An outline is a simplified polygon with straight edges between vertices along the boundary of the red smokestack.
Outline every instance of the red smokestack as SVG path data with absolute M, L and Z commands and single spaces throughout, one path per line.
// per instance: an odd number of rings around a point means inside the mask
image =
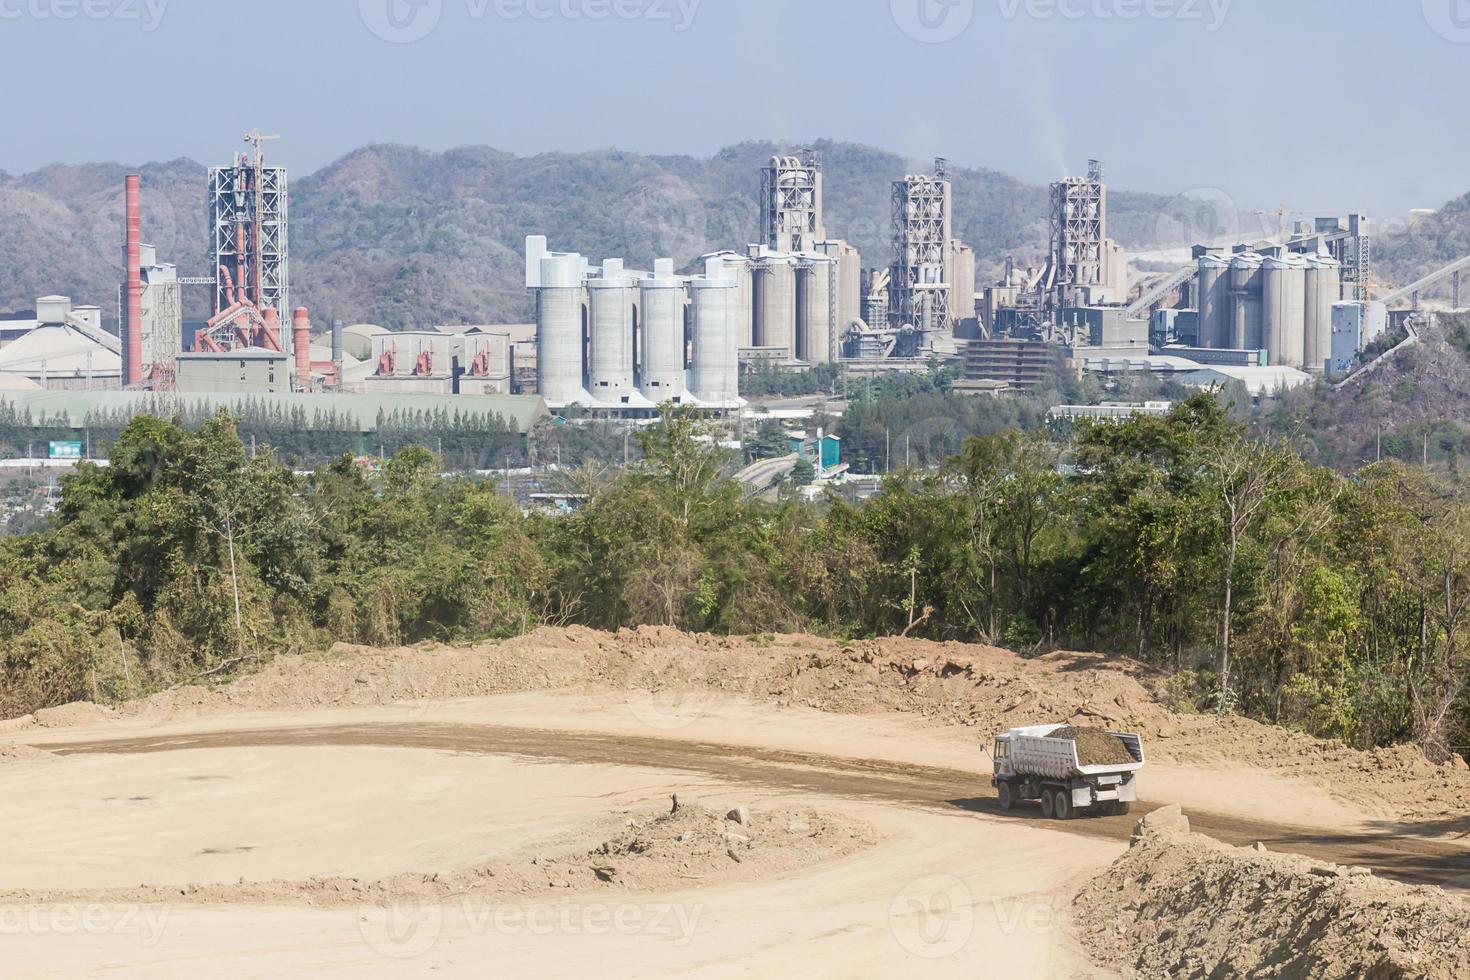
M 140 176 L 128 175 L 125 179 L 125 220 L 126 230 L 125 247 L 127 302 L 127 317 L 123 338 L 125 353 L 124 386 L 141 384 L 143 373 L 141 331 L 142 309 Z
M 293 348 L 299 389 L 303 391 L 310 390 L 311 378 L 310 337 L 310 325 L 309 310 L 304 307 L 299 307 L 294 310 L 293 321 Z

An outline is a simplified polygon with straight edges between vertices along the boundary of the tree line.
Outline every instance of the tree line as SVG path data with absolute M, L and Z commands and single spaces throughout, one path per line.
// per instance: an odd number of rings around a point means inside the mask
M 1164 415 L 1079 426 L 1065 433 L 1008 429 L 967 438 L 938 467 L 897 471 L 871 500 L 767 503 L 746 499 L 730 475 L 738 464 L 693 414 L 675 411 L 639 435 L 636 462 L 611 476 L 580 475 L 580 507 L 567 515 L 525 514 L 490 480 L 444 475 L 441 460 L 424 447 L 405 447 L 371 470 L 345 457 L 310 475 L 298 475 L 271 449 L 248 450 L 233 419 L 223 413 L 195 429 L 143 416 L 120 432 L 109 468 L 85 465 L 63 482 L 60 507 L 44 531 L 0 541 L 0 709 L 8 715 L 79 698 L 110 699 L 248 672 L 274 653 L 317 649 L 339 640 L 378 645 L 513 636 L 542 623 L 612 628 L 652 623 L 729 634 L 805 630 L 841 637 L 900 635 L 997 643 L 1025 652 L 1064 646 L 1130 656 L 1156 668 L 1168 697 L 1179 710 L 1238 712 L 1366 747 L 1413 740 L 1441 759 L 1467 740 L 1466 648 L 1470 638 L 1470 502 L 1427 470 L 1389 459 L 1346 476 L 1306 461 L 1289 442 L 1255 439 L 1218 396 L 1199 394 Z

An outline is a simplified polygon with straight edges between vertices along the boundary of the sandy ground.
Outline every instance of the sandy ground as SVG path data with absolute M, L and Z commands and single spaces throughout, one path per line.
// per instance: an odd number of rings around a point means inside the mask
M 1464 765 L 1434 766 L 1408 749 L 1366 754 L 1242 721 L 1171 715 L 1152 698 L 1136 665 L 1072 653 L 1027 661 L 1000 650 L 902 640 L 840 645 L 807 637 L 724 639 L 646 630 L 612 636 L 568 629 L 465 650 L 337 651 L 321 658 L 286 658 L 224 690 L 183 689 L 116 710 L 75 704 L 0 725 L 0 976 L 587 976 L 922 976 L 1107 977 L 1131 965 L 1114 957 L 1100 968 L 1072 938 L 1072 898 L 1126 852 L 1132 817 L 1053 823 L 995 809 L 982 742 L 1010 725 L 1059 720 L 1143 731 L 1151 757 L 1141 783 L 1146 805 L 1181 802 L 1210 834 L 1345 864 L 1371 864 L 1406 881 L 1470 885 Z M 673 792 L 719 827 L 716 851 L 683 833 L 644 852 L 635 827 L 668 807 Z M 595 875 L 596 854 L 616 838 L 639 874 Z M 748 829 L 721 821 L 719 813 L 743 803 L 757 816 Z M 781 814 L 763 836 L 760 817 Z
M 0 824 L 15 829 L 0 867 L 0 890 L 100 888 L 140 884 L 193 884 L 337 874 L 372 877 L 403 871 L 447 871 L 595 840 L 628 813 L 666 805 L 670 789 L 717 808 L 744 801 L 758 814 L 779 805 L 816 805 L 873 828 L 876 843 L 858 854 L 754 882 L 649 893 L 617 890 L 505 901 L 474 898 L 440 904 L 409 898 L 340 909 L 201 905 L 182 895 L 175 901 L 117 904 L 76 899 L 0 910 L 0 972 L 7 976 L 145 975 L 158 976 L 313 974 L 328 976 L 483 976 L 491 963 L 497 976 L 581 976 L 596 962 L 599 976 L 744 976 L 761 971 L 829 976 L 971 976 L 1001 968 L 1018 977 L 1109 976 L 1090 966 L 1060 926 L 1070 890 L 1121 853 L 1117 843 L 1052 833 L 1028 824 L 966 814 L 945 815 L 789 793 L 757 792 L 690 775 L 623 766 L 562 765 L 434 751 L 295 747 L 287 749 L 191 749 L 122 756 L 78 755 L 13 763 L 0 771 Z M 497 717 L 551 723 L 569 713 L 554 697 L 536 714 L 525 700 Z M 492 701 L 435 707 L 435 720 L 484 719 Z M 774 740 L 797 738 L 808 717 L 773 718 Z M 277 726 L 321 722 L 323 712 L 274 715 Z M 360 722 L 405 712 L 370 710 L 327 713 Z

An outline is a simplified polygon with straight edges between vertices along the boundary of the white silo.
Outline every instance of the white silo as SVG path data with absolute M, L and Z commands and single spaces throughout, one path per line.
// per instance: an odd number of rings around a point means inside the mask
M 583 308 L 585 263 L 581 255 L 563 253 L 540 256 L 532 284 L 536 298 L 538 391 L 551 407 L 560 407 L 589 400 L 583 385 Z
M 833 360 L 834 326 L 832 322 L 834 291 L 834 263 L 828 260 L 807 259 L 803 261 L 797 271 L 797 300 L 798 314 L 795 357 L 813 365 L 826 364 Z
M 1264 345 L 1271 365 L 1301 368 L 1304 359 L 1305 324 L 1306 264 L 1299 256 L 1289 255 L 1267 257 L 1262 264 L 1263 314 Z
M 1252 252 L 1243 252 L 1234 256 L 1231 262 L 1230 293 L 1231 317 L 1230 348 L 1258 350 L 1263 347 L 1262 325 L 1262 299 L 1261 272 L 1262 256 Z
M 794 259 L 783 255 L 763 255 L 755 262 L 753 300 L 755 312 L 754 337 L 756 347 L 784 348 L 790 356 L 794 356 L 796 327 L 796 288 Z
M 1219 255 L 1206 254 L 1200 257 L 1197 278 L 1198 346 L 1208 348 L 1229 348 L 1231 344 L 1230 288 L 1229 275 L 1230 263 Z
M 1323 373 L 1327 362 L 1332 359 L 1332 311 L 1341 294 L 1342 267 L 1339 261 L 1327 255 L 1313 255 L 1307 259 L 1304 357 L 1305 369 L 1314 373 Z
M 610 259 L 604 263 L 601 275 L 587 281 L 589 321 L 588 391 L 596 401 L 617 404 L 633 393 L 635 387 L 634 308 L 636 300 L 635 280 L 624 272 L 622 260 Z
M 692 348 L 690 376 L 690 391 L 699 402 L 722 407 L 734 407 L 738 402 L 738 354 L 740 331 L 738 279 L 722 259 L 715 257 L 707 260 L 705 275 L 690 281 L 689 288 L 692 301 Z
M 686 291 L 682 280 L 674 276 L 672 260 L 660 259 L 656 261 L 653 277 L 641 281 L 642 336 L 641 341 L 642 364 L 640 389 L 644 397 L 654 404 L 684 400 L 686 396 L 684 311 Z

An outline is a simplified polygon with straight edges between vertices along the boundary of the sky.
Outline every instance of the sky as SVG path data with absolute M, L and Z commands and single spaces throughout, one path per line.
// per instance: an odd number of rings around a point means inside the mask
M 283 135 L 269 155 L 298 174 L 315 170 L 365 143 L 405 143 L 435 150 L 479 143 L 518 153 L 603 149 L 707 155 L 741 140 L 851 140 L 925 160 L 939 155 L 1039 183 L 1084 170 L 1088 158 L 1101 158 L 1113 188 L 1226 196 L 1238 206 L 1313 211 L 1359 209 L 1382 215 L 1438 205 L 1470 189 L 1470 128 L 1464 115 L 1470 79 L 1470 0 L 248 0 L 1 0 L 0 168 L 15 175 L 52 163 L 115 161 L 133 165 L 185 156 L 207 164 L 227 161 L 251 128 Z

